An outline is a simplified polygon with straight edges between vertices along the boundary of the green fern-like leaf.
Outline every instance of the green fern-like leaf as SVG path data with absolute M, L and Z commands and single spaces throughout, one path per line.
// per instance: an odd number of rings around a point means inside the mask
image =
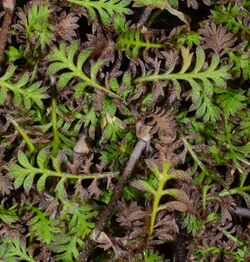
M 191 48 L 195 45 L 196 46 L 200 44 L 201 38 L 200 34 L 198 32 L 194 32 L 190 31 L 191 32 L 185 32 L 177 31 L 171 39 L 171 42 L 178 48 L 182 47 L 182 46 L 186 45 L 190 48 Z
M 157 250 L 150 249 L 143 251 L 143 261 L 146 262 L 163 262 L 165 261 L 163 256 L 161 256 Z
M 53 244 L 52 247 L 53 251 L 58 255 L 56 255 L 57 261 L 70 262 L 77 261 L 78 257 L 79 259 L 79 254 L 78 248 L 83 248 L 84 246 L 84 242 L 80 239 L 75 236 L 65 235 L 60 234 L 56 239 Z
M 91 108 L 86 114 L 84 118 L 84 126 L 87 127 L 88 127 L 88 131 L 91 137 L 94 137 L 95 135 L 95 130 L 98 122 L 98 118 L 97 113 L 94 108 Z
M 125 126 L 122 120 L 115 116 L 117 110 L 117 106 L 116 105 L 111 99 L 107 98 L 105 98 L 103 102 L 103 105 L 101 125 L 103 130 L 103 133 L 101 138 L 101 142 L 107 142 L 108 140 L 112 141 L 116 141 L 124 134 L 124 130 Z
M 83 203 L 79 205 L 75 203 L 67 201 L 63 201 L 63 209 L 61 213 L 61 219 L 68 221 L 69 221 L 69 232 L 79 238 L 83 239 L 88 235 L 90 234 L 95 225 L 91 220 L 96 217 L 97 213 L 96 211 L 93 211 L 93 209 L 85 203 Z
M 156 178 L 157 182 L 152 185 L 147 181 L 140 180 L 133 182 L 133 186 L 139 189 L 148 193 L 153 196 L 153 206 L 151 214 L 151 219 L 149 231 L 149 236 L 151 236 L 153 232 L 156 219 L 158 212 L 165 210 L 176 210 L 181 212 L 186 211 L 187 208 L 185 203 L 188 201 L 188 196 L 182 191 L 178 189 L 170 188 L 172 189 L 165 189 L 165 186 L 168 181 L 174 179 L 189 181 L 191 180 L 191 177 L 184 172 L 180 170 L 173 170 L 171 163 L 167 161 L 163 162 L 162 170 L 161 172 L 153 162 L 149 161 L 148 162 L 151 170 Z M 168 202 L 164 204 L 160 204 L 161 198 L 166 195 L 174 197 L 176 200 Z
M 238 6 L 234 6 L 228 5 L 230 6 L 226 7 L 223 5 L 219 5 L 216 10 L 212 11 L 212 16 L 214 20 L 220 24 L 225 24 L 228 28 L 229 29 L 235 33 L 239 32 L 243 32 L 248 34 L 249 35 L 250 35 L 250 31 L 248 27 L 244 25 L 242 18 L 242 17 L 246 17 L 249 13 L 245 10 L 247 9 L 243 10 Z
M 70 117 L 69 121 L 66 122 L 65 119 L 61 118 L 59 118 L 57 124 L 58 128 L 62 134 L 70 136 L 73 134 L 76 136 L 80 134 L 80 130 L 83 126 L 85 120 L 85 116 L 83 112 L 81 112 L 75 111 L 75 109 L 73 105 L 69 105 L 59 104 L 58 107 L 60 113 L 64 115 L 69 115 Z
M 110 23 L 111 19 L 113 16 L 118 14 L 120 15 L 131 14 L 132 12 L 127 6 L 129 5 L 130 1 L 131 0 L 101 0 L 97 1 L 89 0 L 67 0 L 67 2 L 74 4 L 80 5 L 86 8 L 90 17 L 94 19 L 98 18 L 97 17 L 96 11 L 100 16 L 103 23 L 103 24 L 107 25 Z
M 83 65 L 90 56 L 90 50 L 86 49 L 80 52 L 76 64 L 74 62 L 74 58 L 79 47 L 77 42 L 73 42 L 67 49 L 66 43 L 61 43 L 58 48 L 54 48 L 52 52 L 47 58 L 53 63 L 49 66 L 48 70 L 51 74 L 55 74 L 62 70 L 67 70 L 67 72 L 61 73 L 58 83 L 58 87 L 63 88 L 68 84 L 71 79 L 76 78 L 80 80 L 76 87 L 76 93 L 78 98 L 83 90 L 88 86 L 99 89 L 115 97 L 120 97 L 113 92 L 105 87 L 100 85 L 96 80 L 96 76 L 98 72 L 102 65 L 102 63 L 99 59 L 94 65 L 91 66 L 90 73 L 90 77 L 82 71 Z
M 162 44 L 152 43 L 143 39 L 141 34 L 139 30 L 128 30 L 119 36 L 119 37 L 116 44 L 117 49 L 120 50 L 125 49 L 125 52 L 128 58 L 132 58 L 131 57 L 135 58 L 138 56 L 140 48 L 161 48 L 165 45 Z
M 8 58 L 8 61 L 11 62 L 15 62 L 17 60 L 25 57 L 25 49 L 23 45 L 20 45 L 19 48 L 13 47 L 15 46 L 10 46 L 8 50 L 6 50 L 6 54 Z
M 42 100 L 47 98 L 48 96 L 46 93 L 47 88 L 43 87 L 41 87 L 41 83 L 37 82 L 33 84 L 29 84 L 30 77 L 27 73 L 21 76 L 21 78 L 15 83 L 12 82 L 11 79 L 14 75 L 16 68 L 14 65 L 10 65 L 7 69 L 5 73 L 1 78 L 0 76 L 0 105 L 2 105 L 5 101 L 7 97 L 8 91 L 12 92 L 14 96 L 14 102 L 15 106 L 20 107 L 24 105 L 25 109 L 27 110 L 31 108 L 32 104 L 35 104 L 41 108 L 43 107 L 43 103 Z
M 1 204 L 0 205 L 0 221 L 2 221 L 7 224 L 11 225 L 11 224 L 16 222 L 20 219 L 19 218 L 16 214 L 16 206 L 12 206 L 11 208 L 7 209 Z
M 239 169 L 241 171 L 244 166 L 248 167 L 250 164 L 250 142 L 246 142 L 244 145 L 238 135 L 235 136 L 233 130 L 234 126 L 226 116 L 224 119 L 224 122 L 225 128 L 224 133 L 220 132 L 216 137 L 217 142 L 214 146 L 220 154 L 220 158 L 224 160 L 224 161 L 227 160 L 232 161 L 234 167 Z M 223 150 L 219 150 L 222 146 Z
M 50 245 L 53 239 L 54 235 L 59 230 L 55 227 L 59 224 L 57 220 L 51 220 L 48 218 L 49 214 L 49 212 L 43 212 L 37 208 L 33 207 L 27 207 L 27 209 L 29 209 L 35 214 L 31 219 L 29 222 L 30 228 L 30 234 L 32 238 L 33 234 L 36 237 L 43 243 Z
M 230 59 L 233 64 L 233 68 L 232 69 L 233 73 L 235 73 L 237 77 L 241 75 L 242 75 L 244 80 L 250 79 L 250 57 L 248 53 L 236 53 L 230 52 L 229 55 Z
M 223 66 L 219 67 L 219 63 L 220 61 L 218 56 L 214 54 L 212 57 L 210 64 L 207 69 L 204 69 L 205 59 L 205 54 L 202 48 L 198 48 L 196 52 L 196 61 L 194 69 L 190 71 L 193 55 L 187 48 L 181 48 L 182 59 L 183 57 L 182 67 L 179 72 L 174 72 L 175 65 L 168 69 L 165 73 L 146 76 L 137 78 L 136 83 L 149 81 L 168 80 L 172 81 L 179 94 L 181 90 L 181 80 L 187 81 L 191 87 L 191 96 L 193 103 L 189 110 L 196 110 L 196 118 L 203 117 L 205 121 L 214 121 L 218 119 L 220 115 L 218 107 L 211 101 L 211 97 L 213 96 L 214 86 L 225 86 L 226 81 L 229 77 L 228 68 L 227 66 Z
M 203 227 L 202 222 L 198 219 L 197 219 L 195 215 L 185 212 L 182 213 L 183 221 L 182 225 L 186 228 L 188 232 L 193 234 L 194 235 L 201 231 Z
M 101 140 L 102 142 L 113 141 L 117 141 L 118 139 L 118 138 L 122 136 L 124 130 L 124 126 L 122 121 L 118 118 L 109 114 L 108 113 L 105 117 L 104 122 L 105 122 L 103 125 L 104 129 Z
M 82 249 L 84 245 L 83 239 L 90 234 L 95 225 L 93 222 L 93 218 L 95 218 L 97 214 L 87 203 L 78 203 L 70 201 L 63 201 L 63 208 L 61 212 L 59 220 L 68 226 L 60 229 L 62 230 L 56 234 L 52 242 L 52 250 L 57 254 L 56 257 L 59 261 L 66 261 L 64 262 L 73 261 L 78 261 L 79 253 L 79 249 Z
M 10 169 L 9 176 L 14 179 L 14 186 L 16 189 L 23 185 L 26 192 L 28 192 L 32 187 L 35 176 L 40 175 L 40 176 L 37 182 L 37 187 L 38 191 L 44 191 L 46 181 L 48 177 L 60 178 L 55 189 L 59 198 L 59 199 L 63 200 L 66 194 L 64 184 L 67 179 L 79 180 L 88 179 L 98 179 L 110 176 L 117 175 L 114 173 L 110 173 L 87 175 L 75 175 L 68 173 L 63 172 L 60 170 L 60 166 L 58 158 L 52 158 L 52 161 L 54 170 L 50 170 L 47 166 L 48 159 L 49 153 L 45 150 L 41 150 L 37 157 L 37 161 L 38 167 L 33 167 L 30 163 L 27 157 L 23 152 L 19 151 L 18 156 L 18 160 L 19 164 L 13 163 L 9 165 Z
M 30 262 L 36 262 L 33 258 L 30 252 L 27 252 L 26 248 L 17 237 L 14 237 L 13 239 L 5 237 L 1 240 L 2 244 L 0 246 L 0 259 L 5 262 L 25 261 Z
M 29 10 L 28 12 L 27 19 L 25 22 L 25 26 L 27 37 L 37 44 L 43 49 L 45 46 L 49 44 L 52 38 L 53 34 L 53 25 L 49 23 L 49 18 L 52 12 L 52 8 L 51 10 L 47 5 L 43 5 L 39 6 L 35 3 Z
M 127 159 L 131 154 L 132 153 L 132 149 L 131 148 L 133 144 L 134 138 L 133 134 L 129 133 L 127 133 L 121 142 L 117 143 L 117 142 L 112 143 L 104 150 L 106 151 L 101 151 L 101 155 L 100 160 L 101 160 L 105 163 L 108 163 L 112 161 L 116 160 L 116 166 L 120 167 Z
M 218 102 L 222 108 L 227 117 L 231 115 L 235 115 L 237 111 L 238 111 L 243 108 L 246 107 L 246 103 L 245 103 L 247 99 L 243 94 L 244 93 L 240 90 L 236 90 L 232 89 L 227 88 L 229 89 L 223 90 L 225 89 L 221 90 L 221 93 L 219 97 L 218 98 Z
M 53 156 L 57 156 L 59 151 L 59 150 L 65 150 L 66 154 L 71 156 L 75 140 L 71 138 L 77 136 L 81 133 L 79 131 L 82 126 L 83 119 L 84 115 L 78 112 L 74 112 L 72 105 L 69 110 L 64 104 L 57 103 L 56 99 L 52 97 L 51 102 L 51 122 L 38 126 L 45 134 L 48 130 L 52 129 L 53 135 L 53 140 L 51 144 Z M 67 121 L 66 121 L 65 117 L 67 114 Z

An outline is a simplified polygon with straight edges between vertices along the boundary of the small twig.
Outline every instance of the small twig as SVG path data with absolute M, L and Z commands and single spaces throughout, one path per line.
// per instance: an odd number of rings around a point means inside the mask
M 145 23 L 147 28 L 147 24 L 146 24 L 152 12 L 153 8 L 149 6 L 148 7 L 147 6 L 142 14 L 142 17 L 141 15 L 139 22 L 138 20 L 138 24 L 145 25 Z
M 11 12 L 7 9 L 6 8 L 4 18 L 1 30 L 0 37 L 0 61 L 1 63 L 4 53 L 5 49 L 9 34 L 9 27 L 11 23 L 12 19 L 12 16 L 13 12 Z
M 6 45 L 9 35 L 9 28 L 11 24 L 12 18 L 14 11 L 16 3 L 16 1 L 14 0 L 3 0 L 3 5 L 5 12 L 4 19 L 3 17 L 3 22 L 0 34 L 0 63 L 2 61 Z
M 81 252 L 79 261 L 87 261 L 89 256 L 90 256 L 94 249 L 96 244 L 96 240 L 99 238 L 100 234 L 106 226 L 109 218 L 116 209 L 118 200 L 122 197 L 123 191 L 131 175 L 134 168 L 142 153 L 147 146 L 150 141 L 151 137 L 150 133 L 151 127 L 143 125 L 138 124 L 141 126 L 137 126 L 137 133 L 138 141 L 131 155 L 127 164 L 115 189 L 111 199 L 107 206 L 101 213 L 98 220 L 97 224 L 90 237 L 86 242 L 86 245 L 83 251 Z
M 3 0 L 2 3 L 5 10 L 5 13 L 3 22 L 0 34 L 0 63 L 1 63 L 4 53 L 6 45 L 9 35 L 9 28 L 11 24 L 14 11 L 15 7 L 15 0 Z
M 232 207 L 230 210 L 231 212 L 239 216 L 250 218 L 250 210 L 249 208 L 245 208 L 236 206 L 237 207 Z

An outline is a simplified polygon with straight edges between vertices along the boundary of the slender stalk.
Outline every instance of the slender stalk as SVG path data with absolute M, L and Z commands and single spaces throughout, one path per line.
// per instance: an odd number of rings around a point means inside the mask
M 149 42 L 139 42 L 138 44 L 138 41 L 132 40 L 128 39 L 130 40 L 123 39 L 122 41 L 123 45 L 130 45 L 136 47 L 154 48 L 160 48 L 164 47 L 164 44 L 153 43 Z
M 219 193 L 219 197 L 225 197 L 231 195 L 237 194 L 243 191 L 243 192 L 248 191 L 250 191 L 250 186 L 244 186 L 242 187 L 237 187 L 232 189 L 226 190 L 223 191 Z
M 160 180 L 157 182 L 159 183 L 157 189 L 155 196 L 154 194 L 153 206 L 151 214 L 150 226 L 149 230 L 149 234 L 148 239 L 149 239 L 153 232 L 156 218 L 158 211 L 159 203 L 161 198 L 163 194 L 163 192 L 164 186 L 166 181 Z
M 51 104 L 52 112 L 51 110 L 52 120 L 53 136 L 53 148 L 52 152 L 53 156 L 59 155 L 58 154 L 60 141 L 59 134 L 57 127 L 57 121 L 56 104 L 56 99 L 54 98 L 52 98 Z
M 25 141 L 30 152 L 30 153 L 34 153 L 35 151 L 35 147 L 30 138 L 25 132 L 18 124 L 15 120 L 11 119 L 10 120 L 11 122 L 15 127 L 18 131 L 21 136 L 22 136 Z
M 199 158 L 192 148 L 190 144 L 188 142 L 184 136 L 182 136 L 182 140 L 183 140 L 185 146 L 189 152 L 191 156 L 198 166 L 206 176 L 214 180 L 220 184 L 225 188 L 227 188 L 228 187 L 225 181 L 215 174 L 209 171 Z
M 63 172 L 59 172 L 51 170 L 45 169 L 36 168 L 32 168 L 33 173 L 38 174 L 46 174 L 47 176 L 51 176 L 63 178 L 70 179 L 83 179 L 81 180 L 88 179 L 98 179 L 108 177 L 112 177 L 118 175 L 118 172 L 111 172 L 97 173 L 93 173 L 90 175 L 74 174 Z
M 169 80 L 176 80 L 176 79 L 180 80 L 184 80 L 188 81 L 191 79 L 199 79 L 208 78 L 212 78 L 212 77 L 208 71 L 203 71 L 205 72 L 201 72 L 195 73 L 197 72 L 178 73 L 174 73 L 168 74 L 169 73 L 151 75 L 137 78 L 135 81 L 136 82 L 152 81 Z
M 189 152 L 193 159 L 204 173 L 206 174 L 208 172 L 205 166 L 200 160 L 197 155 L 192 148 L 184 136 L 183 135 L 182 139 L 186 148 L 187 148 Z

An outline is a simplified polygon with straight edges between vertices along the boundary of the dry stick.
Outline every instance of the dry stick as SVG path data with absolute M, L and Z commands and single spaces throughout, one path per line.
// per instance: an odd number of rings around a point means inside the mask
M 2 3 L 5 10 L 5 13 L 3 22 L 0 34 L 0 63 L 1 63 L 4 53 L 5 49 L 9 34 L 9 28 L 11 24 L 15 6 L 15 1 L 13 0 L 3 0 Z
M 80 255 L 80 261 L 87 261 L 89 256 L 90 256 L 94 249 L 96 244 L 95 240 L 97 240 L 107 224 L 107 221 L 114 211 L 116 209 L 118 200 L 122 197 L 123 191 L 131 175 L 134 168 L 142 153 L 148 144 L 151 138 L 150 131 L 152 127 L 146 126 L 142 126 L 138 133 L 137 138 L 138 136 L 138 141 L 136 145 L 122 174 L 117 186 L 107 207 L 101 212 L 100 217 L 97 224 L 90 237 L 86 242 L 86 246 Z
M 232 207 L 230 210 L 231 212 L 239 216 L 250 218 L 250 210 L 249 208 L 245 208 L 236 206 L 237 207 Z
M 147 26 L 146 22 L 147 22 L 152 12 L 153 8 L 149 6 L 150 7 L 146 7 L 139 21 L 138 20 L 138 24 L 145 25 L 145 23 L 147 28 Z

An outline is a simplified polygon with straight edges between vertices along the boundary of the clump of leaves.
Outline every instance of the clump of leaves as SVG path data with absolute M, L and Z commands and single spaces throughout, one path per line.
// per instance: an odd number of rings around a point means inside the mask
M 0 217 L 1 221 L 2 221 L 7 224 L 11 225 L 11 224 L 16 222 L 20 219 L 19 218 L 16 213 L 16 206 L 12 206 L 11 208 L 7 209 L 3 206 L 5 205 L 0 205 Z
M 227 6 L 221 5 L 222 6 L 218 6 L 216 10 L 211 12 L 214 20 L 219 23 L 224 24 L 233 32 L 235 33 L 239 32 L 243 32 L 249 35 L 250 31 L 247 25 L 247 20 L 243 19 L 246 18 L 248 13 L 247 10 L 240 8 L 240 6 L 235 5 L 231 5 Z
M 14 102 L 15 106 L 19 107 L 24 106 L 26 110 L 29 110 L 33 103 L 40 107 L 43 107 L 43 103 L 42 100 L 48 98 L 48 94 L 46 94 L 47 87 L 41 87 L 41 82 L 29 83 L 30 79 L 30 75 L 27 73 L 23 74 L 20 78 L 16 83 L 11 80 L 14 76 L 16 69 L 15 65 L 10 65 L 7 69 L 5 73 L 0 79 L 0 105 L 4 104 L 5 100 L 6 100 L 8 95 L 8 91 L 12 92 L 14 96 Z
M 52 246 L 53 251 L 57 254 L 56 258 L 61 261 L 73 261 L 79 258 L 79 254 L 78 247 L 82 248 L 84 245 L 84 238 L 89 235 L 91 231 L 95 225 L 91 220 L 96 217 L 97 213 L 91 207 L 86 204 L 79 204 L 68 201 L 64 201 L 64 207 L 60 214 L 59 221 L 65 221 L 68 227 L 66 228 L 61 227 L 59 231 L 54 236 Z
M 0 246 L 0 258 L 4 260 L 5 261 L 9 261 L 22 260 L 31 262 L 35 262 L 31 252 L 27 252 L 25 245 L 21 243 L 20 239 L 19 239 L 16 237 L 12 239 L 6 237 L 1 241 L 2 243 Z
M 233 69 L 233 73 L 238 77 L 242 75 L 244 80 L 246 80 L 250 78 L 250 73 L 249 75 L 250 70 L 249 55 L 250 54 L 243 52 L 245 53 L 238 53 L 230 52 L 229 55 L 230 59 L 234 65 Z
M 165 189 L 165 186 L 168 181 L 173 179 L 178 180 L 190 181 L 191 179 L 188 174 L 180 170 L 176 170 L 172 169 L 171 163 L 166 160 L 162 165 L 162 171 L 158 169 L 158 167 L 152 162 L 148 161 L 148 164 L 156 179 L 153 185 L 149 184 L 147 181 L 141 180 L 134 181 L 133 184 L 135 187 L 148 193 L 152 195 L 153 199 L 152 211 L 150 216 L 149 237 L 152 235 L 155 227 L 157 215 L 160 212 L 164 210 L 172 211 L 175 210 L 182 212 L 187 210 L 188 197 L 182 190 L 170 188 L 171 189 Z M 168 202 L 164 204 L 160 204 L 160 201 L 163 196 L 170 196 L 176 199 L 176 200 Z
M 210 48 L 215 52 L 221 55 L 227 51 L 225 49 L 231 48 L 235 43 L 236 41 L 234 34 L 227 32 L 227 28 L 220 25 L 217 27 L 215 23 L 212 22 L 208 27 L 207 23 L 203 28 L 199 30 L 202 36 L 202 46 L 205 50 Z
M 28 8 L 27 17 L 23 11 L 20 11 L 19 16 L 21 18 L 20 22 L 20 26 L 22 27 L 25 32 L 26 38 L 37 47 L 41 47 L 43 50 L 51 41 L 53 36 L 53 32 L 54 26 L 49 22 L 49 18 L 52 12 L 52 8 L 50 7 L 46 4 L 42 5 L 34 4 L 34 6 L 33 4 L 29 10 Z
M 35 237 L 41 241 L 41 242 L 46 244 L 49 245 L 52 243 L 53 237 L 58 231 L 57 226 L 58 228 L 59 224 L 57 220 L 50 220 L 49 217 L 50 213 L 48 212 L 42 212 L 40 209 L 32 207 L 26 207 L 26 209 L 31 210 L 34 215 L 30 221 L 29 222 L 31 238 Z

